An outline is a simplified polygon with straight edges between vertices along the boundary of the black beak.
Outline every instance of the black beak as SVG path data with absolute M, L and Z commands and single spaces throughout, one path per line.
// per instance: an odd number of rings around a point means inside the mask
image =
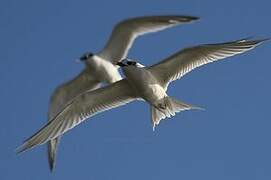
M 123 63 L 121 62 L 120 62 L 118 62 L 117 65 L 121 67 L 127 66 Z
M 84 57 L 81 57 L 79 60 L 82 62 L 86 61 L 88 59 Z

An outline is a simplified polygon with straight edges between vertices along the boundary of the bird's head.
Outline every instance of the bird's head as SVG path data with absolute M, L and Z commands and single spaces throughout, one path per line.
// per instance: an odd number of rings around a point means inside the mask
M 130 67 L 128 66 L 133 67 L 138 67 L 139 68 L 146 67 L 141 64 L 133 60 L 129 59 L 125 59 L 123 60 L 122 60 L 116 64 L 121 67 Z
M 87 63 L 85 62 L 88 62 L 86 61 L 90 59 L 95 55 L 93 53 L 89 52 L 88 52 L 84 54 L 79 58 L 80 63 L 81 62 Z

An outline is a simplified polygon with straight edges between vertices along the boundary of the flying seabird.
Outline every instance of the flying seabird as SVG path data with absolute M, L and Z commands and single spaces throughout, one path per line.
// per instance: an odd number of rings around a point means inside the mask
M 128 52 L 134 41 L 137 37 L 145 34 L 159 31 L 182 24 L 191 22 L 200 19 L 197 17 L 189 16 L 168 15 L 164 16 L 146 16 L 127 19 L 118 23 L 114 28 L 108 41 L 104 48 L 96 54 L 90 52 L 86 53 L 79 58 L 86 66 L 84 70 L 72 80 L 67 82 L 56 88 L 51 97 L 49 106 L 48 119 L 50 121 L 63 109 L 68 102 L 78 95 L 86 91 L 97 89 L 101 83 L 113 83 L 122 79 L 122 78 L 118 70 L 119 66 L 116 65 L 119 61 L 127 57 Z M 48 147 L 48 158 L 51 171 L 52 171 L 55 165 L 55 160 L 57 151 L 57 147 L 61 137 L 49 140 Z
M 17 150 L 18 153 L 22 152 L 26 150 L 45 143 L 64 134 L 66 132 L 82 122 L 98 113 L 126 104 L 135 100 L 143 100 L 149 104 L 151 109 L 151 121 L 154 129 L 159 124 L 162 119 L 170 117 L 181 111 L 195 109 L 202 109 L 177 100 L 167 94 L 167 89 L 170 83 L 181 78 L 189 72 L 198 67 L 215 61 L 243 53 L 256 47 L 267 39 L 253 40 L 244 39 L 225 43 L 201 45 L 184 49 L 154 65 L 146 67 L 134 61 L 128 60 L 121 61 L 117 63 L 122 69 L 126 78 L 104 87 L 91 91 L 87 91 L 79 95 L 73 99 L 49 122 L 36 133 L 25 141 Z

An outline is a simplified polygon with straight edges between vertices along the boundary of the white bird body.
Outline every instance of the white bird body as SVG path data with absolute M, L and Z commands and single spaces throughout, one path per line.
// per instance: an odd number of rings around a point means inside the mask
M 162 119 L 174 116 L 177 112 L 194 109 L 202 109 L 179 101 L 167 95 L 166 91 L 170 83 L 182 77 L 194 69 L 203 65 L 229 57 L 246 52 L 254 48 L 267 39 L 257 40 L 251 40 L 243 39 L 226 43 L 201 45 L 184 49 L 172 55 L 158 63 L 148 67 L 144 67 L 138 63 L 131 61 L 127 61 L 127 63 L 119 62 L 117 64 L 122 67 L 126 78 L 102 88 L 97 89 L 93 91 L 87 91 L 71 100 L 53 119 L 32 136 L 25 141 L 23 145 L 19 147 L 18 152 L 22 152 L 26 150 L 47 142 L 60 136 L 69 130 L 73 128 L 82 122 L 98 113 L 117 107 L 124 105 L 135 100 L 143 99 L 150 104 L 152 117 L 151 121 L 154 127 L 159 124 Z
M 125 66 L 124 68 L 123 66 L 123 71 L 126 77 L 128 82 L 133 89 L 134 93 L 139 97 L 140 97 L 149 103 L 156 106 L 156 102 L 161 99 L 167 96 L 167 95 L 164 89 L 158 82 L 155 76 L 149 71 L 145 68 L 144 67 L 132 66 Z

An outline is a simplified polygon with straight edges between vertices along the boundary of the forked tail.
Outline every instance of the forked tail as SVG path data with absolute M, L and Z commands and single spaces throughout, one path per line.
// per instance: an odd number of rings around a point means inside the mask
M 151 114 L 152 118 L 151 118 L 153 126 L 153 130 L 155 130 L 155 126 L 159 124 L 159 123 L 162 119 L 169 118 L 173 116 L 178 112 L 182 111 L 195 109 L 200 110 L 205 110 L 202 108 L 198 107 L 187 104 L 179 101 L 173 98 L 167 96 L 160 100 L 153 106 L 151 104 Z

